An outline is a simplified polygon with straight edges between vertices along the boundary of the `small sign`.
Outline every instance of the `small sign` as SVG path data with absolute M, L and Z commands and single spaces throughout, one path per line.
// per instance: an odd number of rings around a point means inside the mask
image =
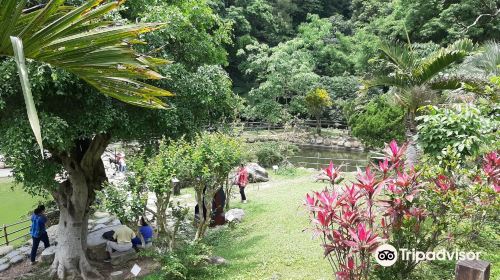
M 178 180 L 175 176 L 173 179 L 172 177 L 172 183 L 179 183 L 180 182 L 179 179 Z
M 280 168 L 276 165 L 273 165 L 272 167 L 274 171 L 275 169 L 275 171 L 279 169 Z
M 136 264 L 135 263 L 131 270 L 131 272 L 136 278 L 138 274 L 139 274 L 141 270 L 141 268 Z

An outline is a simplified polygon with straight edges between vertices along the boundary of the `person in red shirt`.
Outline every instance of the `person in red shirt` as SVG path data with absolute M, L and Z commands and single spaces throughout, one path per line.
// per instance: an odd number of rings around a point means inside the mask
M 238 177 L 237 183 L 239 187 L 241 196 L 242 203 L 247 203 L 245 192 L 245 188 L 248 183 L 248 172 L 244 165 L 245 164 L 241 164 L 238 170 L 237 179 Z

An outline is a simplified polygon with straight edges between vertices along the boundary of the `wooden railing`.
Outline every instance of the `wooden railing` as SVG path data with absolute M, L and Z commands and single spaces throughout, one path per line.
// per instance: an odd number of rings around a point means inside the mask
M 0 236 L 1 240 L 0 246 L 12 244 L 13 242 L 30 236 L 29 230 L 31 226 L 31 218 L 23 220 L 10 224 L 3 224 L 2 228 L 0 228 L 0 234 L 3 236 Z M 47 217 L 58 215 L 59 211 L 52 211 L 47 213 Z

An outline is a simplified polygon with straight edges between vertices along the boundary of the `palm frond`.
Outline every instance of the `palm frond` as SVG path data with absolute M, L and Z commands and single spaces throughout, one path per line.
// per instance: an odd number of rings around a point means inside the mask
M 163 78 L 155 70 L 156 66 L 169 63 L 169 61 L 141 56 L 131 46 L 140 42 L 139 35 L 164 26 L 157 23 L 114 26 L 103 20 L 104 16 L 125 1 L 114 1 L 103 4 L 103 0 L 90 0 L 78 7 L 71 7 L 63 6 L 64 0 L 51 0 L 42 9 L 26 13 L 22 12 L 25 7 L 26 1 L 10 0 L 0 0 L 0 56 L 13 56 L 11 43 L 5 43 L 5 38 L 12 36 L 20 37 L 24 44 L 24 53 L 26 57 L 64 69 L 76 75 L 96 88 L 102 93 L 131 104 L 152 108 L 165 108 L 166 104 L 160 97 L 174 95 L 170 92 L 147 84 L 140 80 Z
M 399 69 L 405 72 L 407 72 L 413 68 L 415 64 L 415 58 L 412 53 L 410 49 L 403 45 L 398 42 L 389 43 L 384 41 L 380 43 L 379 48 L 382 53 L 382 58 L 392 65 L 393 68 Z
M 457 41 L 446 48 L 442 48 L 431 55 L 427 58 L 423 60 L 415 70 L 413 74 L 414 78 L 418 81 L 419 84 L 423 84 L 429 81 L 448 68 L 453 64 L 461 61 L 473 50 L 474 46 L 473 42 L 469 39 L 463 39 Z

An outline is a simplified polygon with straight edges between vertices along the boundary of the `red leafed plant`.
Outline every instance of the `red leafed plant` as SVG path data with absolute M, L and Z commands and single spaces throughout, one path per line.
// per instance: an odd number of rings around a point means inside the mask
M 377 163 L 358 171 L 353 181 L 340 184 L 343 180 L 342 175 L 332 162 L 325 170 L 331 184 L 322 191 L 306 195 L 305 206 L 310 213 L 315 235 L 321 238 L 325 257 L 329 262 L 338 280 L 370 279 L 374 276 L 379 279 L 402 279 L 408 279 L 417 262 L 399 260 L 391 268 L 383 268 L 374 264 L 371 256 L 378 246 L 386 241 L 397 248 L 410 248 L 422 251 L 432 250 L 442 242 L 444 238 L 450 238 L 445 234 L 451 227 L 452 222 L 444 218 L 449 212 L 454 211 L 451 202 L 460 199 L 465 204 L 458 209 L 464 209 L 469 192 L 466 187 L 458 191 L 454 180 L 450 177 L 441 174 L 426 176 L 412 168 L 405 168 L 404 157 L 407 145 L 398 146 L 397 141 L 392 141 L 385 151 L 385 157 Z M 483 156 L 483 175 L 477 177 L 479 181 L 481 176 L 499 193 L 500 173 L 500 157 L 496 151 Z

